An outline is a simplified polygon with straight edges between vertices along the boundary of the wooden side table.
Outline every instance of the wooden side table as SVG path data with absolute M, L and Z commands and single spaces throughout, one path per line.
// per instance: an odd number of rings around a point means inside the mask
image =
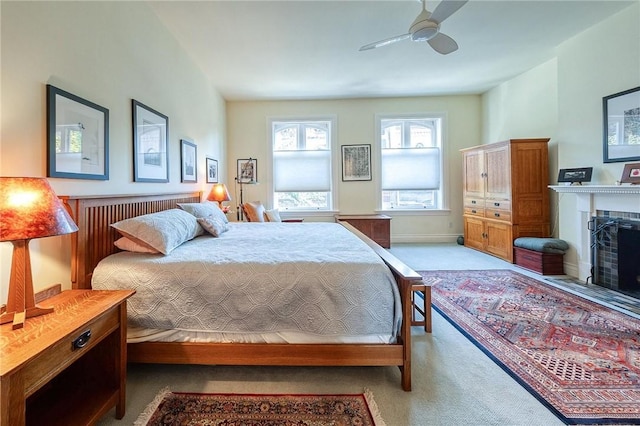
M 390 235 L 390 225 L 391 217 L 386 215 L 378 214 L 372 214 L 370 215 L 336 215 L 335 217 L 336 221 L 346 221 L 384 248 L 391 248 Z
M 0 325 L 0 426 L 31 424 L 42 425 L 94 424 L 115 405 L 117 418 L 121 419 L 125 413 L 126 393 L 126 300 L 136 292 L 127 290 L 109 291 L 85 290 L 68 290 L 43 301 L 40 305 L 54 307 L 54 313 L 27 319 L 23 328 L 12 331 L 11 324 Z

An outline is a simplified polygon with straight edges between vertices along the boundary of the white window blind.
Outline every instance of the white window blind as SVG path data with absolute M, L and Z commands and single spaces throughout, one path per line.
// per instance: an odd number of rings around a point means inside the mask
M 394 148 L 382 149 L 382 163 L 384 164 L 381 180 L 382 190 L 390 191 L 405 190 L 435 190 L 440 188 L 440 149 L 437 147 L 426 147 L 424 148 Z
M 331 151 L 327 150 L 298 150 L 294 151 L 273 151 L 274 168 L 273 170 L 274 186 L 274 192 L 327 192 L 331 190 Z

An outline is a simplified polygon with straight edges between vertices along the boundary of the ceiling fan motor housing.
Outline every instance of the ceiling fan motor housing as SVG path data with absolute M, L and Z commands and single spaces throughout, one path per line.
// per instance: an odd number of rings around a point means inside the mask
M 423 10 L 423 11 L 412 24 L 409 30 L 409 32 L 413 41 L 426 41 L 431 39 L 439 32 L 440 28 L 440 24 L 430 19 L 431 13 L 427 11 Z

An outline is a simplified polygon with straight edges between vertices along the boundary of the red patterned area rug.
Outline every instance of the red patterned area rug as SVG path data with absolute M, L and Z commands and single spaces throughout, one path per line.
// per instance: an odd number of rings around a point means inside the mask
M 426 282 L 432 285 L 432 306 L 567 424 L 640 424 L 640 321 L 634 318 L 509 270 L 488 270 L 484 271 L 428 271 L 420 272 Z
M 327 425 L 344 426 L 350 425 L 372 426 L 385 426 L 384 421 L 380 417 L 375 403 L 369 390 L 362 394 L 325 395 L 255 394 L 187 393 L 173 392 L 163 389 L 133 425 L 140 426 L 172 425 L 249 426 L 313 426 Z

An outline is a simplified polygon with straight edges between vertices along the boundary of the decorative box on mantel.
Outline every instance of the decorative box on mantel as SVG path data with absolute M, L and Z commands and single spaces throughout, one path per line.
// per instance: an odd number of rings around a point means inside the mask
M 576 215 L 571 226 L 577 226 L 575 233 L 577 238 L 575 242 L 578 260 L 578 271 L 565 271 L 569 274 L 573 275 L 584 281 L 591 275 L 591 266 L 590 233 L 588 229 L 588 223 L 591 218 L 596 215 L 598 210 L 609 211 L 640 213 L 640 185 L 553 185 L 548 187 L 561 194 L 570 193 L 576 195 Z

